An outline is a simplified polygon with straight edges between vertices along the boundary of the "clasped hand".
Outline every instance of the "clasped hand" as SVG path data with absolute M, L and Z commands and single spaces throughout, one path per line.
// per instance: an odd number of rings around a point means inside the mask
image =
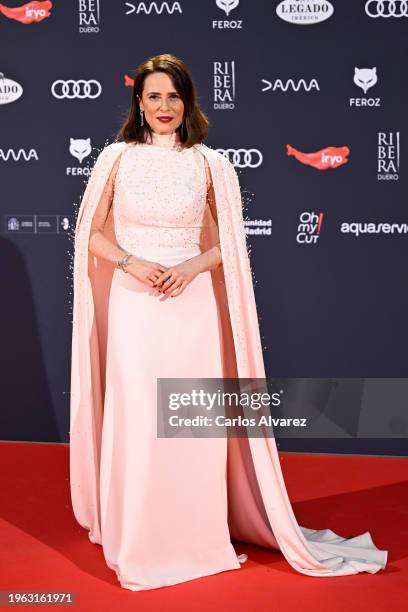
M 170 267 L 166 267 L 158 263 L 145 260 L 135 260 L 134 257 L 127 269 L 133 276 L 151 287 L 156 288 L 159 292 L 172 297 L 180 295 L 191 281 L 199 274 L 201 270 L 199 265 L 191 259 Z

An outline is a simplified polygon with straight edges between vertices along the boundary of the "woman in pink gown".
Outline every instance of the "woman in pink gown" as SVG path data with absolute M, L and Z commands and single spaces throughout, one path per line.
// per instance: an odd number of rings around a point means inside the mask
M 71 487 L 77 519 L 84 526 L 91 527 L 82 509 L 101 527 L 90 529 L 89 538 L 102 546 L 106 562 L 115 572 L 122 587 L 135 591 L 157 588 L 241 567 L 247 555 L 237 556 L 231 542 L 229 524 L 243 540 L 283 550 L 294 567 L 310 575 L 341 575 L 366 571 L 374 573 L 385 566 L 386 551 L 378 551 L 367 533 L 348 541 L 329 530 L 317 531 L 299 527 L 291 510 L 278 463 L 276 475 L 264 473 L 263 492 L 275 491 L 276 499 L 261 499 L 256 487 L 243 482 L 238 447 L 234 446 L 227 490 L 227 438 L 157 438 L 157 378 L 220 378 L 233 375 L 226 365 L 223 313 L 214 291 L 212 272 L 222 266 L 212 172 L 200 147 L 185 145 L 206 133 L 207 122 L 196 101 L 193 83 L 185 66 L 173 56 L 163 55 L 143 63 L 135 82 L 132 109 L 118 137 L 125 145 L 115 160 L 90 223 L 89 250 L 97 259 L 96 282 L 103 277 L 103 261 L 116 265 L 111 278 L 106 319 L 100 326 L 106 328 L 106 363 L 102 363 L 103 383 L 100 465 L 97 482 L 100 503 L 96 509 L 91 492 L 84 490 L 81 462 L 90 458 L 83 418 L 75 406 L 87 403 L 78 393 L 79 368 L 73 367 L 71 431 L 72 442 Z M 267 457 L 257 442 L 251 442 L 255 468 Z M 228 493 L 234 498 L 229 508 Z M 84 306 L 78 301 L 76 312 Z
M 153 129 L 147 143 L 133 143 L 117 160 L 92 221 L 90 247 L 96 255 L 107 257 L 112 247 L 100 236 L 108 215 L 112 210 L 119 260 L 126 252 L 134 255 L 124 271 L 117 266 L 113 274 L 109 298 L 105 397 L 101 452 L 100 487 L 102 544 L 107 564 L 115 570 L 122 586 L 134 591 L 169 585 L 225 570 L 240 568 L 240 562 L 231 543 L 227 520 L 227 493 L 226 476 L 227 438 L 157 438 L 156 378 L 217 378 L 223 376 L 221 343 L 216 302 L 212 286 L 211 269 L 220 264 L 220 248 L 215 246 L 203 256 L 201 248 L 206 231 L 210 232 L 208 200 L 211 179 L 205 158 L 195 147 L 181 147 L 179 132 L 173 128 L 182 121 L 183 103 L 167 74 L 155 73 L 145 81 L 146 119 Z M 162 280 L 163 271 L 178 265 L 183 276 L 170 287 L 145 281 Z M 173 115 L 175 120 L 161 125 L 158 116 Z M 143 268 L 133 267 L 136 258 L 145 262 Z M 154 93 L 168 90 L 169 98 Z M 91 238 L 95 233 L 100 241 Z
M 167 292 L 161 293 L 118 268 L 113 274 L 109 303 L 106 387 L 101 454 L 101 516 L 104 552 L 108 565 L 116 570 L 122 585 L 134 590 L 168 585 L 228 569 L 239 568 L 239 563 L 230 539 L 227 521 L 226 461 L 227 439 L 157 438 L 156 377 L 222 377 L 222 359 L 215 298 L 212 289 L 211 271 L 202 271 L 174 300 Z M 120 246 L 139 257 L 171 267 L 200 255 L 200 235 L 206 203 L 207 186 L 203 155 L 193 148 L 180 151 L 174 148 L 175 135 L 154 133 L 152 144 L 136 144 L 123 153 L 117 172 L 113 201 L 113 211 L 116 235 Z

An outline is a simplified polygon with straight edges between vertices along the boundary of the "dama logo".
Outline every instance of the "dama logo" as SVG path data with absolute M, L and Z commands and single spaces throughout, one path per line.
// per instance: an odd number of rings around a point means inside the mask
M 12 161 L 17 162 L 21 160 L 27 161 L 31 161 L 33 159 L 37 161 L 39 160 L 38 155 L 35 149 L 30 149 L 27 153 L 25 149 L 21 149 L 15 150 L 10 148 L 6 150 L 7 149 L 0 148 L 0 161 L 5 162 Z
M 280 79 L 275 79 L 274 82 L 263 79 L 262 78 L 262 82 L 265 86 L 261 89 L 262 92 L 270 90 L 275 91 L 280 91 L 287 92 L 289 89 L 293 91 L 297 92 L 301 89 L 309 93 L 312 89 L 320 91 L 317 79 L 314 78 L 310 80 L 309 84 L 306 83 L 305 79 L 301 78 L 296 83 L 291 77 L 284 82 Z
M 140 2 L 137 4 L 129 2 L 125 2 L 126 8 L 127 9 L 125 15 L 129 15 L 134 13 L 138 14 L 143 13 L 141 14 L 149 15 L 153 13 L 160 15 L 164 12 L 171 15 L 176 12 L 182 15 L 182 10 L 181 6 L 179 2 L 173 2 L 170 7 L 170 3 L 166 2 L 157 3 L 155 2 Z
M 339 147 L 327 147 L 316 152 L 312 153 L 304 153 L 287 144 L 287 156 L 293 156 L 303 164 L 311 166 L 319 170 L 325 170 L 329 168 L 336 168 L 348 162 L 347 155 L 351 152 L 347 146 Z
M 5 4 L 0 4 L 0 13 L 6 17 L 27 25 L 33 23 L 37 23 L 50 16 L 50 12 L 52 7 L 52 2 L 48 0 L 40 1 L 36 0 L 27 3 L 19 7 L 15 7 L 11 8 L 4 5 Z

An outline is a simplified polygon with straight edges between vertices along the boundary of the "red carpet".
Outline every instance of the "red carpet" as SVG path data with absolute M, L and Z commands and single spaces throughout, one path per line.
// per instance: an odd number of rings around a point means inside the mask
M 402 458 L 312 455 L 280 453 L 285 478 L 296 516 L 301 525 L 319 529 L 327 527 L 347 537 L 369 530 L 377 547 L 389 550 L 388 568 L 378 573 L 328 578 L 315 578 L 296 573 L 279 552 L 234 542 L 238 554 L 245 552 L 250 557 L 240 570 L 230 571 L 169 587 L 141 592 L 133 592 L 120 588 L 113 571 L 106 567 L 101 546 L 90 543 L 86 531 L 77 524 L 71 510 L 69 489 L 68 446 L 61 444 L 38 444 L 2 442 L 0 446 L 1 459 L 0 576 L 0 591 L 35 591 L 72 592 L 76 594 L 76 610 L 120 611 L 161 609 L 166 612 L 190 607 L 194 611 L 297 611 L 359 611 L 406 610 L 408 590 L 408 507 L 407 460 Z M 25 609 L 39 609 L 44 606 L 26 606 Z

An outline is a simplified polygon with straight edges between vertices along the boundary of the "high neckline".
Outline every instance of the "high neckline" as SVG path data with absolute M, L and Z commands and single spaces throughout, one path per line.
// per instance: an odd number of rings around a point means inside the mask
M 163 134 L 152 131 L 152 140 L 148 143 L 151 145 L 164 148 L 175 149 L 179 149 L 181 145 L 180 146 L 180 141 L 178 132 L 174 131 L 168 134 Z

